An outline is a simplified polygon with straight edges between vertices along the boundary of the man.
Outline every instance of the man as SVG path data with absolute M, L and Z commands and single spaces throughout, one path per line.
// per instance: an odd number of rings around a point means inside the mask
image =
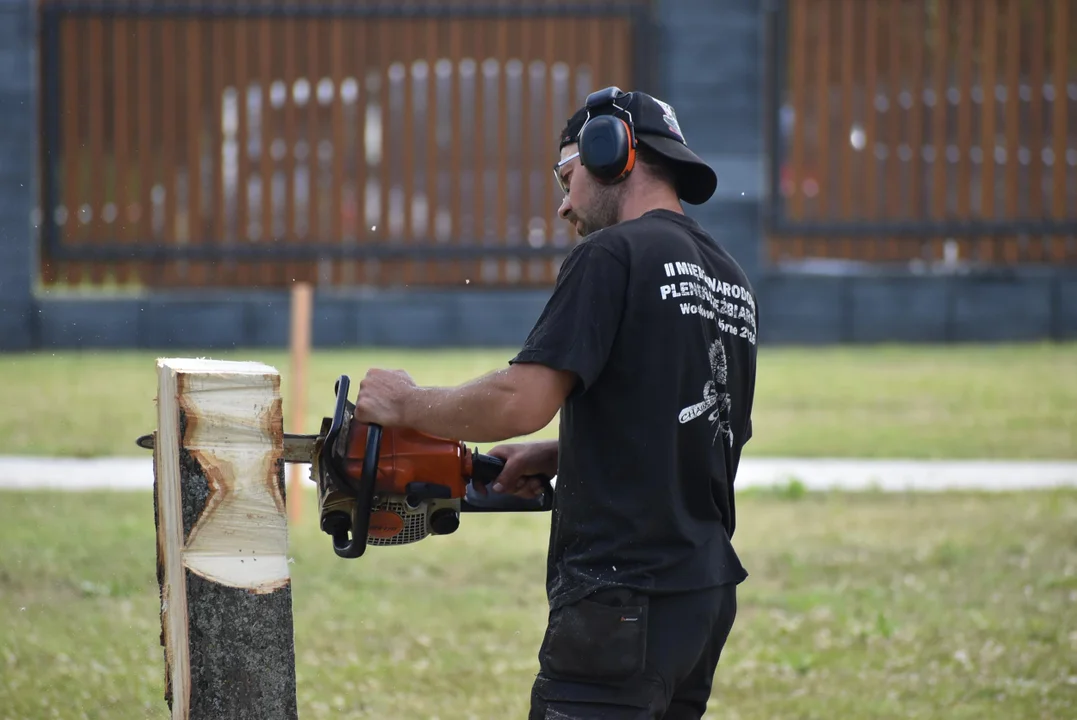
M 359 386 L 356 411 L 358 419 L 479 442 L 497 442 L 539 431 L 560 412 L 559 441 L 501 445 L 488 451 L 507 462 L 493 491 L 534 496 L 543 477 L 557 476 L 546 572 L 550 619 L 539 653 L 540 669 L 532 690 L 530 718 L 700 718 L 705 710 L 718 660 L 736 616 L 736 587 L 747 575 L 731 544 L 735 523 L 733 484 L 744 444 L 750 439 L 756 365 L 756 306 L 747 278 L 732 257 L 683 211 L 681 202 L 700 204 L 712 196 L 717 182 L 714 172 L 688 148 L 672 108 L 646 94 L 599 91 L 570 119 L 560 138 L 561 159 L 554 168 L 565 195 L 558 213 L 586 238 L 567 255 L 548 303 L 519 353 L 504 368 L 457 387 L 418 387 L 401 371 L 370 370 Z

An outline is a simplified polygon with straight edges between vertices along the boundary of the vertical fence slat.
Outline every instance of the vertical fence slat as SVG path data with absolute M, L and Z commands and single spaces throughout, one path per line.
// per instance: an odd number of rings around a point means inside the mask
M 267 248 L 277 241 L 274 213 L 277 204 L 273 196 L 275 174 L 273 155 L 277 119 L 273 104 L 274 83 L 279 79 L 274 68 L 274 58 L 278 55 L 274 50 L 274 24 L 267 16 L 259 19 L 257 26 L 259 106 L 259 159 L 258 168 L 259 206 L 261 218 L 258 224 L 258 242 Z M 263 285 L 275 285 L 278 275 L 275 271 L 279 264 L 270 261 L 257 264 L 257 281 Z
M 136 95 L 138 124 L 137 130 L 138 140 L 138 213 L 135 225 L 140 242 L 153 241 L 152 189 L 154 174 L 154 142 L 155 136 L 153 122 L 154 97 L 152 80 L 153 58 L 151 52 L 151 33 L 155 23 L 144 18 L 138 20 L 137 45 L 137 91 Z M 154 272 L 149 262 L 141 262 L 136 265 L 138 275 L 142 284 L 151 284 Z
M 232 140 L 234 150 L 233 225 L 232 238 L 235 243 L 242 246 L 250 245 L 250 228 L 249 185 L 251 177 L 249 151 L 249 138 L 250 116 L 248 101 L 248 89 L 251 83 L 250 62 L 250 40 L 252 24 L 248 18 L 241 17 L 233 20 L 235 59 L 233 80 L 230 84 L 234 99 L 233 110 L 234 134 Z M 256 276 L 257 268 L 249 261 L 240 261 L 236 266 L 236 282 L 243 287 L 249 285 Z
M 934 91 L 934 106 L 932 116 L 933 166 L 932 181 L 932 214 L 934 219 L 942 221 L 949 213 L 948 186 L 948 110 L 949 106 L 948 93 L 950 82 L 950 47 L 949 38 L 953 14 L 950 0 L 939 0 L 934 36 L 935 40 L 935 50 L 933 59 Z M 932 238 L 930 259 L 935 260 L 941 259 L 943 238 Z
M 543 59 L 545 71 L 544 95 L 546 115 L 545 136 L 549 144 L 551 158 L 555 159 L 559 158 L 558 143 L 556 139 L 560 130 L 560 123 L 567 119 L 559 116 L 555 111 L 558 87 L 556 74 L 560 67 L 557 54 L 557 44 L 561 29 L 555 20 L 547 19 L 544 26 Z M 543 196 L 543 242 L 549 245 L 557 245 L 558 210 L 563 198 L 560 189 L 551 178 L 553 161 L 544 168 L 540 167 L 540 172 L 545 170 Z M 557 275 L 552 258 L 543 262 L 546 281 L 553 281 Z
M 443 121 L 449 125 L 449 159 L 448 206 L 450 210 L 450 237 L 452 242 L 459 242 L 463 234 L 462 214 L 465 210 L 463 200 L 463 145 L 464 129 L 462 120 L 464 101 L 462 94 L 461 71 L 461 61 L 464 56 L 464 25 L 460 19 L 450 19 L 448 23 L 449 97 L 451 106 L 448 111 L 442 110 Z M 459 285 L 464 282 L 463 263 L 454 260 L 446 264 L 448 268 L 446 282 L 453 285 Z
M 499 109 L 498 123 L 504 124 L 498 135 L 499 171 L 499 184 L 503 185 L 502 191 L 503 205 L 499 218 L 497 233 L 502 247 L 518 247 L 522 245 L 524 219 L 526 171 L 523 164 L 527 155 L 523 127 L 528 112 L 527 75 L 526 68 L 530 46 L 520 22 L 516 20 L 502 20 L 498 32 L 498 53 L 501 58 L 501 78 L 500 89 L 502 105 Z M 525 278 L 524 267 L 518 259 L 504 256 L 498 263 L 497 283 L 516 284 Z M 601 55 L 605 49 L 595 46 L 595 55 Z M 613 26 L 609 26 L 607 31 L 614 32 Z
M 983 99 L 981 109 L 981 138 L 980 142 L 981 160 L 980 199 L 979 216 L 983 218 L 995 218 L 996 185 L 995 180 L 996 113 L 997 62 L 998 58 L 998 15 L 997 0 L 982 0 L 984 17 L 982 39 L 980 86 Z M 995 258 L 993 238 L 980 238 L 977 243 L 976 260 L 983 262 L 992 262 Z
M 791 82 L 789 91 L 794 115 L 790 153 L 790 161 L 786 171 L 789 184 L 789 200 L 790 218 L 798 220 L 805 218 L 805 199 L 804 190 L 806 178 L 805 147 L 806 126 L 808 122 L 806 110 L 807 90 L 807 42 L 808 36 L 807 11 L 803 1 L 790 2 L 790 21 L 791 25 L 789 63 L 788 69 Z M 791 248 L 793 257 L 802 257 L 805 251 L 804 238 L 793 237 L 785 245 Z M 875 0 L 866 0 L 870 3 Z
M 226 83 L 226 68 L 232 64 L 229 50 L 233 47 L 232 39 L 227 36 L 227 26 L 223 20 L 215 18 L 206 23 L 210 34 L 209 43 L 211 52 L 210 71 L 207 84 L 209 96 L 209 110 L 207 139 L 209 148 L 207 161 L 210 177 L 208 200 L 208 232 L 207 243 L 220 246 L 225 244 L 224 171 L 222 160 L 222 150 L 224 139 L 222 127 L 223 106 L 222 93 Z M 227 285 L 231 284 L 232 273 L 230 267 L 224 261 L 208 264 L 211 283 Z
M 925 174 L 924 149 L 924 109 L 926 41 L 927 32 L 926 7 L 920 3 L 914 3 L 910 9 L 912 34 L 909 47 L 910 99 L 908 146 L 910 151 L 909 172 L 909 199 L 906 206 L 909 217 L 924 218 L 926 205 L 924 195 Z M 921 239 L 909 239 L 904 242 L 903 258 L 915 258 L 923 255 L 923 245 Z
M 1055 0 L 1052 24 L 1054 31 L 1052 85 L 1053 90 L 1052 123 L 1053 148 L 1051 153 L 1053 165 L 1051 196 L 1052 200 L 1052 214 L 1061 219 L 1067 215 L 1067 201 L 1066 182 L 1068 127 L 1068 89 L 1070 56 L 1068 45 L 1070 26 L 1068 15 L 1070 0 Z M 1067 237 L 1056 236 L 1051 239 L 1049 255 L 1050 262 L 1060 263 L 1064 261 L 1067 253 Z
M 379 243 L 387 243 L 391 240 L 392 212 L 391 196 L 394 177 L 393 169 L 399 167 L 400 161 L 395 152 L 396 138 L 401 129 L 395 125 L 392 103 L 393 98 L 390 83 L 389 69 L 394 59 L 392 48 L 398 45 L 401 39 L 398 29 L 399 23 L 390 20 L 382 22 L 378 35 L 378 56 L 375 64 L 377 73 L 377 102 L 379 110 L 381 143 L 378 184 L 380 205 L 376 230 L 373 236 Z M 378 284 L 389 284 L 398 282 L 396 268 L 398 264 L 390 260 L 376 263 Z
M 131 182 L 129 117 L 132 105 L 130 101 L 129 78 L 131 67 L 128 48 L 129 36 L 129 24 L 127 18 L 112 19 L 112 56 L 111 75 L 113 86 L 112 156 L 114 172 L 112 207 L 114 231 L 110 234 L 115 241 L 128 245 L 133 240 L 128 212 Z M 131 279 L 131 263 L 115 263 L 115 283 L 122 285 L 128 284 Z
M 331 159 L 332 185 L 330 189 L 330 239 L 334 244 L 347 245 L 344 228 L 344 162 L 347 150 L 344 125 L 344 81 L 346 76 L 344 56 L 343 30 L 347 21 L 339 20 L 330 24 L 329 51 L 329 73 L 334 91 L 332 100 L 331 111 L 332 154 Z M 342 283 L 344 278 L 344 263 L 334 261 L 330 279 L 331 284 L 338 285 Z
M 904 38 L 901 3 L 890 0 L 888 17 L 888 43 L 886 95 L 885 99 L 887 134 L 885 158 L 883 162 L 886 191 L 885 215 L 889 220 L 901 219 L 903 212 L 900 156 L 901 136 L 901 97 L 905 89 L 905 59 L 902 45 Z M 898 238 L 890 237 L 883 240 L 882 260 L 891 261 L 899 259 L 901 242 Z
M 865 0 L 865 47 L 864 54 L 865 74 L 864 107 L 865 120 L 863 153 L 864 161 L 863 166 L 865 194 L 863 218 L 871 219 L 880 219 L 881 194 L 878 188 L 878 177 L 877 148 L 879 141 L 877 102 L 879 66 L 879 35 L 881 16 L 878 0 Z M 868 257 L 878 240 L 874 238 L 866 238 L 861 241 L 851 257 L 862 258 Z
M 530 221 L 537 213 L 533 206 L 532 169 L 538 160 L 532 140 L 540 130 L 536 129 L 540 111 L 532 91 L 531 67 L 537 53 L 535 49 L 542 37 L 533 31 L 536 26 L 515 21 L 514 26 L 519 37 L 519 60 L 518 90 L 519 104 L 510 114 L 513 119 L 516 135 L 512 143 L 517 176 L 516 190 L 517 194 L 516 209 L 517 214 L 512 237 L 514 242 L 521 247 L 528 246 Z M 533 268 L 530 261 L 514 261 L 515 275 L 508 280 L 513 284 L 526 284 L 531 281 Z M 611 27 L 611 38 L 620 37 L 615 29 Z
M 423 58 L 426 65 L 425 88 L 424 136 L 426 145 L 424 155 L 425 204 L 422 208 L 423 232 L 419 233 L 420 241 L 436 245 L 440 240 L 438 211 L 441 205 L 438 180 L 442 167 L 442 155 L 438 135 L 438 128 L 441 123 L 445 109 L 438 104 L 438 91 L 440 80 L 438 72 L 438 63 L 443 51 L 439 23 L 432 18 L 425 18 L 422 28 L 425 40 L 421 43 L 426 52 Z M 425 284 L 443 275 L 445 269 L 443 262 L 426 260 L 420 265 L 419 272 L 420 281 Z
M 413 210 L 417 192 L 416 171 L 417 166 L 416 149 L 418 134 L 415 119 L 415 64 L 413 58 L 420 45 L 416 37 L 418 28 L 416 21 L 408 19 L 399 23 L 403 41 L 398 47 L 399 53 L 394 59 L 394 63 L 403 70 L 400 91 L 402 98 L 402 136 L 398 139 L 403 159 L 400 179 L 402 201 L 399 208 L 401 213 L 399 242 L 404 245 L 412 245 L 416 240 Z M 415 260 L 407 259 L 399 263 L 399 281 L 406 286 L 412 286 L 417 278 L 417 264 Z
M 822 218 L 831 216 L 830 203 L 832 197 L 829 167 L 831 131 L 829 122 L 831 61 L 831 30 L 833 11 L 832 0 L 819 0 L 817 21 L 818 25 L 818 44 L 816 50 L 815 67 L 816 77 L 814 115 L 817 129 L 816 138 L 815 167 L 818 191 L 815 204 L 815 216 Z M 826 243 L 824 239 L 814 238 L 811 244 L 813 257 L 825 257 Z
M 376 34 L 380 28 L 376 23 L 355 21 L 352 26 L 358 38 L 359 47 L 353 47 L 354 59 L 356 67 L 355 145 L 354 150 L 355 175 L 354 179 L 355 195 L 355 243 L 365 243 L 371 239 L 372 225 L 376 221 L 378 204 L 369 202 L 368 188 L 373 185 L 374 180 L 368 164 L 367 141 L 368 127 L 367 123 L 370 87 L 367 81 L 377 66 Z M 370 262 L 357 261 L 345 267 L 351 268 L 353 282 L 370 282 Z
M 958 37 L 958 89 L 957 126 L 957 185 L 955 189 L 957 206 L 956 215 L 959 219 L 965 220 L 971 218 L 971 163 L 973 104 L 972 100 L 974 59 L 973 54 L 973 37 L 976 32 L 974 11 L 977 0 L 961 0 L 957 27 Z M 956 241 L 960 258 L 964 260 L 969 257 L 970 240 L 966 237 Z
M 1028 155 L 1029 160 L 1028 177 L 1029 198 L 1028 203 L 1028 214 L 1033 217 L 1039 217 L 1044 213 L 1043 168 L 1044 128 L 1044 104 L 1046 29 L 1046 21 L 1044 3 L 1036 2 L 1027 7 L 1031 13 L 1030 62 L 1029 84 L 1030 88 Z M 1032 237 L 1029 249 L 1029 259 L 1038 263 L 1045 258 L 1044 238 Z
M 160 239 L 165 245 L 174 246 L 178 244 L 175 230 L 177 177 L 176 152 L 177 139 L 176 66 L 177 59 L 176 42 L 177 20 L 168 17 L 163 20 L 160 46 L 162 62 L 160 81 L 161 117 L 160 178 L 161 197 L 160 214 L 161 221 Z M 168 286 L 180 284 L 179 261 L 165 261 L 158 275 L 160 283 Z
M 77 18 L 69 17 L 61 23 L 60 35 L 64 50 L 63 57 L 63 70 L 61 75 L 63 116 L 62 121 L 62 144 L 64 164 L 63 177 L 63 211 L 61 215 L 63 223 L 59 234 L 63 242 L 77 247 L 83 243 L 79 210 L 84 186 L 83 179 L 83 169 L 86 165 L 84 152 L 82 115 L 84 107 L 80 98 L 81 69 L 85 66 L 82 55 L 82 25 Z M 81 266 L 73 261 L 57 264 L 58 275 L 66 284 L 77 285 L 81 280 Z
M 532 139 L 533 149 L 537 157 L 534 173 L 538 188 L 534 195 L 538 206 L 532 213 L 533 222 L 541 229 L 541 243 L 547 247 L 555 243 L 554 229 L 557 210 L 562 198 L 560 191 L 552 179 L 552 166 L 559 156 L 557 139 L 560 129 L 558 123 L 564 119 L 554 115 L 555 91 L 556 39 L 559 35 L 557 21 L 549 17 L 542 22 L 541 39 L 537 45 L 536 54 L 542 73 L 536 84 L 535 92 L 540 94 L 542 105 L 540 113 L 542 118 L 537 133 Z M 545 259 L 532 261 L 533 282 L 552 283 L 555 278 L 552 261 Z
M 88 52 L 89 82 L 87 87 L 89 118 L 88 124 L 89 164 L 89 191 L 86 198 L 88 242 L 97 246 L 107 242 L 110 231 L 103 219 L 103 211 L 114 174 L 109 172 L 109 168 L 105 161 L 105 115 L 106 111 L 105 80 L 105 60 L 107 56 L 105 50 L 104 19 L 93 18 L 88 21 Z M 106 265 L 101 262 L 89 262 L 84 265 L 83 272 L 89 275 L 89 283 L 100 286 L 105 279 Z
M 186 36 L 184 63 L 186 67 L 187 81 L 185 97 L 186 123 L 186 218 L 187 240 L 192 246 L 200 246 L 206 241 L 202 197 L 202 175 L 203 91 L 205 84 L 202 68 L 203 44 L 201 21 L 192 19 L 185 24 Z M 202 262 L 189 263 L 187 284 L 197 287 L 206 285 L 209 279 L 206 264 Z
M 1020 191 L 1018 182 L 1020 162 L 1020 119 L 1021 99 L 1020 94 L 1022 14 L 1021 9 L 1021 0 L 1008 0 L 1005 16 L 1006 27 L 1004 53 L 1006 66 L 1005 139 L 1005 211 L 1008 217 L 1017 217 L 1019 210 Z M 1017 264 L 1020 251 L 1019 238 L 1012 236 L 1002 239 L 1002 260 L 1008 264 Z
M 472 190 L 472 201 L 474 224 L 474 240 L 476 244 L 484 244 L 486 240 L 486 169 L 489 161 L 486 141 L 488 130 L 486 120 L 488 114 L 482 110 L 488 101 L 487 88 L 483 75 L 484 61 L 488 52 L 487 40 L 489 25 L 489 21 L 481 20 L 473 26 L 474 37 L 472 45 L 475 63 L 474 90 L 475 104 L 473 141 L 475 150 L 469 154 L 474 163 L 474 180 Z M 472 282 L 482 282 L 481 259 L 466 263 L 466 273 Z
M 284 218 L 282 231 L 277 242 L 292 244 L 296 242 L 296 186 L 295 178 L 296 164 L 295 160 L 296 146 L 296 83 L 299 78 L 296 66 L 297 44 L 296 20 L 290 15 L 283 20 L 283 68 L 279 78 L 283 81 L 283 131 L 280 139 L 283 143 L 282 171 L 284 176 L 283 213 Z M 290 260 L 283 264 L 284 270 L 283 284 L 287 285 L 293 282 L 300 273 L 300 263 Z
M 839 42 L 842 49 L 841 62 L 841 78 L 840 91 L 841 121 L 840 132 L 844 133 L 854 126 L 853 105 L 853 97 L 856 89 L 854 83 L 856 35 L 855 18 L 855 0 L 841 0 L 841 37 Z M 843 217 L 852 217 L 859 214 L 855 209 L 853 188 L 854 184 L 854 176 L 853 163 L 854 147 L 851 141 L 839 134 L 841 167 L 840 178 L 840 212 Z M 853 250 L 851 239 L 847 238 L 842 241 L 839 252 L 848 257 Z
M 497 80 L 496 84 L 498 101 L 494 106 L 497 127 L 496 138 L 496 148 L 495 179 L 496 191 L 495 198 L 494 245 L 500 247 L 507 246 L 509 204 L 508 169 L 508 149 L 507 126 L 510 121 L 509 116 L 507 59 L 509 55 L 509 27 L 507 19 L 501 18 L 496 23 L 496 58 Z M 494 269 L 491 275 L 495 283 L 506 280 L 507 262 L 502 258 L 493 264 Z M 595 57 L 601 57 L 600 49 Z
M 340 241 L 332 235 L 327 200 L 331 200 L 331 189 L 326 187 L 326 181 L 323 150 L 331 140 L 331 127 L 328 121 L 331 115 L 327 102 L 327 93 L 330 86 L 323 82 L 330 74 L 326 51 L 328 47 L 330 25 L 326 19 L 320 18 L 309 23 L 307 40 L 309 44 L 307 51 L 309 69 L 307 74 L 310 88 L 308 119 L 310 127 L 307 151 L 308 177 L 308 211 L 309 215 L 307 243 L 327 244 Z M 328 279 L 324 270 L 333 261 L 326 259 L 319 259 L 308 264 L 306 272 L 308 281 L 321 284 Z
M 583 44 L 582 29 L 578 23 L 570 23 L 564 32 L 568 47 L 564 50 L 563 61 L 565 68 L 564 83 L 560 100 L 564 105 L 562 122 L 566 121 L 586 98 L 579 98 L 577 90 L 579 84 L 581 64 L 581 48 Z M 578 237 L 574 226 L 570 226 L 556 214 L 555 223 L 560 241 L 566 249 L 575 244 Z M 554 273 L 558 272 L 565 255 L 558 255 L 553 259 Z

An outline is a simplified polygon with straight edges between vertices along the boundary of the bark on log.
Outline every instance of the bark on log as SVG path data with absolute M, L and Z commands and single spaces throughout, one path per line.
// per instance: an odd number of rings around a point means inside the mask
M 165 696 L 175 720 L 223 720 L 227 718 L 297 719 L 293 624 L 289 565 L 283 452 L 283 427 L 279 373 L 272 367 L 255 363 L 178 358 L 158 360 L 157 428 L 154 446 L 154 499 L 165 672 Z

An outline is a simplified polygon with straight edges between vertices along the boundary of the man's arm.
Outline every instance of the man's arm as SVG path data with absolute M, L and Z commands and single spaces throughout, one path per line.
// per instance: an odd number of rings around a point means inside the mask
M 539 363 L 514 363 L 507 368 L 495 371 L 458 386 L 448 387 L 417 387 L 406 374 L 398 371 L 370 370 L 360 384 L 356 405 L 356 419 L 388 426 L 404 426 L 436 436 L 480 442 L 498 442 L 530 434 L 544 428 L 552 420 L 577 381 L 575 373 L 555 369 Z

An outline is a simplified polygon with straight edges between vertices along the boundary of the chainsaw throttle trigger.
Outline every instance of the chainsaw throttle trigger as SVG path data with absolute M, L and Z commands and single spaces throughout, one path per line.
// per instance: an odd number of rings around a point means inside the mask
M 502 459 L 489 455 L 485 455 L 476 452 L 472 454 L 472 475 L 471 480 L 473 483 L 485 485 L 495 480 L 500 474 L 503 469 L 505 464 Z

